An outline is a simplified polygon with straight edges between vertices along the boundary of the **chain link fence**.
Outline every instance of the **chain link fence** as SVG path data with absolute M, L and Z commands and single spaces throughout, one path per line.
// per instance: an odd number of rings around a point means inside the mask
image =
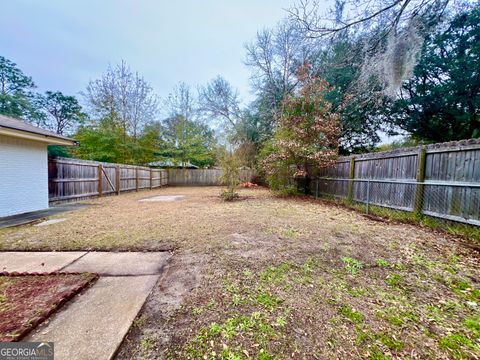
M 367 214 L 405 221 L 418 221 L 436 228 L 441 228 L 471 235 L 476 239 L 480 241 L 480 183 L 424 182 L 419 182 L 408 180 L 352 179 L 326 178 L 314 178 L 309 181 L 308 190 L 304 182 L 301 187 L 317 198 L 327 199 L 347 205 Z

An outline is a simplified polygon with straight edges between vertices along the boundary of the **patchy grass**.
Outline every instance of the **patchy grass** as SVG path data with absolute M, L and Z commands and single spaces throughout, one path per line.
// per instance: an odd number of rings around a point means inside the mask
M 342 305 L 339 310 L 339 313 L 353 323 L 362 323 L 364 319 L 364 317 L 360 312 L 356 311 L 349 305 Z
M 342 261 L 344 264 L 346 270 L 353 275 L 356 275 L 364 266 L 364 264 L 360 261 L 356 259 L 348 257 L 344 257 L 343 256 Z
M 349 209 L 306 198 L 277 198 L 264 189 L 240 189 L 241 201 L 227 203 L 218 198 L 219 188 L 166 188 L 91 201 L 95 205 L 66 215 L 65 222 L 42 228 L 25 226 L 0 232 L 0 244 L 5 249 L 175 249 L 172 261 L 178 269 L 173 273 L 169 267 L 149 298 L 120 351 L 118 358 L 215 359 L 359 358 L 370 359 L 462 359 L 477 358 L 480 351 L 479 335 L 480 297 L 478 252 L 464 245 L 464 240 L 412 224 L 377 222 Z M 169 203 L 137 202 L 143 197 L 161 195 L 186 195 L 183 199 Z M 185 295 L 178 304 L 173 300 L 180 289 Z M 190 259 L 188 264 L 177 262 L 184 258 Z
M 387 260 L 383 259 L 377 259 L 376 262 L 377 266 L 382 267 L 389 267 L 391 265 Z
M 417 214 L 407 211 L 392 209 L 380 206 L 370 204 L 369 209 L 369 214 L 390 220 L 395 221 L 412 224 L 417 224 L 431 229 L 443 231 L 450 234 L 463 237 L 479 245 L 480 243 L 480 227 L 456 222 L 430 216 Z M 340 204 L 358 211 L 365 214 L 366 209 L 366 205 L 362 203 L 350 202 L 329 197 L 325 197 L 324 200 L 334 203 Z

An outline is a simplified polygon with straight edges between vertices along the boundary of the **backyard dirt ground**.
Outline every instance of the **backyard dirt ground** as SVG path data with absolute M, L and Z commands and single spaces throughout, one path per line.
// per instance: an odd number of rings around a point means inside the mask
M 465 245 L 463 240 L 416 226 L 375 221 L 351 210 L 306 198 L 277 198 L 265 189 L 243 189 L 240 201 L 226 203 L 219 198 L 220 188 L 176 188 L 172 187 L 89 201 L 93 206 L 61 215 L 66 221 L 42 227 L 24 226 L 0 231 L 1 249 L 46 250 L 169 250 L 173 257 L 133 325 L 118 354 L 119 359 L 165 358 L 172 359 L 326 359 L 364 358 L 377 359 L 398 358 L 419 359 L 480 358 L 480 271 L 478 250 Z M 157 195 L 185 195 L 170 202 L 138 201 Z

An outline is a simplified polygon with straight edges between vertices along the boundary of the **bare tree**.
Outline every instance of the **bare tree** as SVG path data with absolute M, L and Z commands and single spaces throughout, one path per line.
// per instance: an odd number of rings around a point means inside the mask
M 156 96 L 153 92 L 153 90 L 149 83 L 145 81 L 145 79 L 136 72 L 135 72 L 129 94 L 130 101 L 129 102 L 129 120 L 134 138 L 136 138 L 140 130 L 145 124 L 154 120 L 158 112 L 158 100 Z
M 286 20 L 281 22 L 273 29 L 265 29 L 258 32 L 255 40 L 251 43 L 246 45 L 247 54 L 245 64 L 252 69 L 251 81 L 253 89 L 256 93 L 262 118 L 271 123 L 280 110 L 283 99 L 297 88 L 298 82 L 296 75 L 298 68 L 306 63 L 314 63 L 321 47 L 321 41 L 317 39 L 310 39 L 305 37 L 301 28 L 294 22 Z
M 197 100 L 190 86 L 183 82 L 179 82 L 174 88 L 173 90 L 163 102 L 164 108 L 167 112 L 167 116 L 172 117 L 181 116 L 187 120 L 193 120 L 198 113 L 197 108 Z
M 258 32 L 255 41 L 245 46 L 247 53 L 245 64 L 253 69 L 253 74 L 251 78 L 254 90 L 263 92 L 269 94 L 272 99 L 278 98 L 282 99 L 294 89 L 298 82 L 296 78 L 296 71 L 308 58 L 311 48 L 296 25 L 286 20 L 273 29 L 265 29 Z
M 138 72 L 133 73 L 124 60 L 120 64 L 114 67 L 109 66 L 105 74 L 99 79 L 89 82 L 86 90 L 83 94 L 86 101 L 89 104 L 91 113 L 96 116 L 103 117 L 109 117 L 121 125 L 125 133 L 129 133 L 136 139 L 141 127 L 155 118 L 158 110 L 158 102 L 151 86 Z
M 448 5 L 455 1 L 449 0 L 377 0 L 369 1 L 347 0 L 335 0 L 333 7 L 325 11 L 322 4 L 326 3 L 318 0 L 299 0 L 295 6 L 288 10 L 291 19 L 302 27 L 307 36 L 312 38 L 339 33 L 349 29 L 356 28 L 360 26 L 371 26 L 371 21 L 383 22 L 382 30 L 385 35 L 391 32 L 397 32 L 411 23 L 412 19 L 419 18 L 427 19 L 431 20 L 442 16 Z
M 197 122 L 197 101 L 190 86 L 183 82 L 179 82 L 168 96 L 163 102 L 165 112 L 167 117 L 163 121 L 163 125 L 168 138 L 171 143 L 173 149 L 175 149 L 175 156 L 179 157 L 181 161 L 181 165 L 185 166 L 187 160 L 189 160 L 187 154 L 188 142 L 192 139 L 191 130 Z
M 103 117 L 109 117 L 113 119 L 117 118 L 117 108 L 115 71 L 116 70 L 109 65 L 106 72 L 104 73 L 100 79 L 90 81 L 86 89 L 82 94 L 88 107 L 89 112 L 94 116 Z
M 234 89 L 227 80 L 220 76 L 218 76 L 205 86 L 199 88 L 199 109 L 203 114 L 215 119 L 226 121 L 229 127 L 236 127 L 239 119 L 241 118 L 240 103 L 238 91 Z
M 451 0 L 374 0 L 370 1 L 346 0 L 335 0 L 334 6 L 326 11 L 322 7 L 322 3 L 317 0 L 299 0 L 295 6 L 288 10 L 290 19 L 300 27 L 306 38 L 319 38 L 347 33 L 363 37 L 364 45 L 361 50 L 364 61 L 357 85 L 362 92 L 368 91 L 367 85 L 371 83 L 372 77 L 378 79 L 383 89 L 382 94 L 393 95 L 400 87 L 402 81 L 411 76 L 413 70 L 418 60 L 426 35 L 443 20 L 444 16 L 454 5 L 455 1 Z M 370 36 L 364 37 L 365 32 Z
M 236 155 L 243 165 L 250 166 L 254 166 L 260 140 L 262 129 L 261 120 L 257 113 L 248 108 L 241 108 L 241 101 L 237 90 L 233 88 L 231 84 L 221 76 L 217 76 L 204 86 L 199 88 L 199 109 L 202 115 L 212 120 L 216 120 L 216 128 L 219 139 L 230 151 L 234 151 Z

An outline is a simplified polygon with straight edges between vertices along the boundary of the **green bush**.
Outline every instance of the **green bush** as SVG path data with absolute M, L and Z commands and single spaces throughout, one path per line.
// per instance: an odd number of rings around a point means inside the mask
M 220 158 L 220 162 L 223 173 L 220 179 L 222 184 L 227 186 L 227 189 L 219 195 L 226 201 L 232 201 L 239 198 L 239 194 L 235 191 L 240 183 L 240 177 L 239 162 L 236 156 L 232 153 L 225 151 Z
M 301 194 L 297 189 L 295 185 L 285 185 L 284 187 L 274 191 L 275 194 L 282 197 L 287 197 L 301 195 Z
M 286 162 L 282 161 L 278 161 L 269 165 L 274 171 L 265 172 L 265 179 L 270 189 L 279 194 L 284 196 L 293 195 L 297 193 L 295 184 L 293 179 L 295 171 L 295 166 Z M 272 154 L 276 151 L 271 141 L 266 143 L 261 152 L 260 156 L 262 162 Z
M 235 191 L 225 190 L 220 195 L 223 200 L 227 201 L 231 201 L 235 200 L 239 198 L 239 194 Z

